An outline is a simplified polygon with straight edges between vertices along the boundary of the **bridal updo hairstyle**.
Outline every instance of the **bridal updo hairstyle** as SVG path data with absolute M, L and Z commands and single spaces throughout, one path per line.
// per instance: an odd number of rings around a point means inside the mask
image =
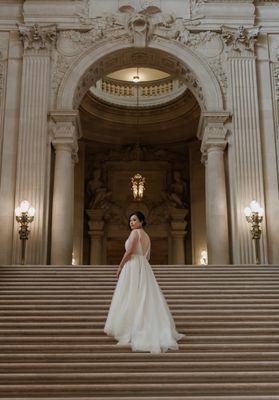
M 140 211 L 136 211 L 132 213 L 131 213 L 129 217 L 128 224 L 129 229 L 131 229 L 130 224 L 130 220 L 133 215 L 137 216 L 137 218 L 138 218 L 141 223 L 142 221 L 142 227 L 145 227 L 146 226 L 146 222 L 144 214 Z

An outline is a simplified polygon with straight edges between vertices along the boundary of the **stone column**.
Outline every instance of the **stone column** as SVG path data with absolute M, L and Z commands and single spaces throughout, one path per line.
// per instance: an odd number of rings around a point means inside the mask
M 54 181 L 53 195 L 52 218 L 51 251 L 51 265 L 68 265 L 72 264 L 73 241 L 74 201 L 74 165 L 77 152 L 77 127 L 75 122 L 77 114 L 74 112 L 67 114 L 56 114 L 52 113 L 51 116 L 53 123 L 51 127 L 52 133 L 52 142 L 55 149 L 55 158 Z
M 16 206 L 24 199 L 28 200 L 35 208 L 36 212 L 27 249 L 27 264 L 45 264 L 47 255 L 48 200 L 49 196 L 50 146 L 48 138 L 48 129 L 47 125 L 50 75 L 50 51 L 56 39 L 56 26 L 49 26 L 44 28 L 35 25 L 32 27 L 20 26 L 19 31 L 24 47 L 22 73 L 21 96 L 19 123 L 18 150 L 17 161 L 15 202 Z M 18 263 L 20 259 L 20 245 L 18 237 L 17 226 L 14 226 L 14 240 L 13 263 Z
M 227 47 L 229 68 L 231 79 L 230 83 L 231 89 L 232 117 L 232 133 L 230 140 L 231 155 L 229 159 L 231 220 L 233 258 L 234 263 L 247 264 L 254 263 L 254 253 L 249 228 L 243 211 L 255 198 L 265 210 L 262 156 L 262 149 L 259 118 L 258 93 L 257 85 L 256 62 L 254 51 L 254 45 L 257 34 L 257 27 L 252 30 L 241 27 L 235 32 L 223 32 L 223 37 Z M 261 254 L 261 261 L 266 264 L 267 260 L 265 223 L 263 225 L 262 237 L 260 242 Z
M 83 265 L 83 256 L 84 216 L 84 185 L 85 179 L 84 175 L 85 169 L 85 143 L 81 142 L 79 145 L 78 158 L 78 162 L 75 167 L 74 174 L 74 225 L 75 229 L 74 230 L 73 253 L 76 265 Z
M 224 160 L 224 151 L 227 145 L 226 136 L 226 130 L 223 125 L 228 116 L 226 113 L 222 114 L 207 113 L 203 115 L 205 126 L 202 145 L 202 150 L 206 159 L 206 226 L 207 238 L 208 258 L 209 264 L 229 264 L 229 245 L 228 226 L 227 205 L 226 184 Z
M 194 142 L 188 146 L 190 163 L 190 179 L 191 211 L 191 228 L 192 260 L 193 264 L 199 265 L 202 251 L 207 250 L 206 229 L 206 218 L 205 195 L 206 192 L 205 187 L 205 169 L 200 161 L 200 142 Z
M 187 225 L 185 218 L 189 211 L 184 209 L 179 209 L 173 208 L 170 213 L 171 215 L 171 226 L 172 248 L 172 264 L 177 265 L 185 265 L 185 236 L 186 232 L 185 229 Z
M 264 216 L 267 225 L 268 247 L 268 262 L 274 264 L 279 264 L 279 218 L 273 218 L 279 214 L 279 120 L 279 60 L 278 45 L 275 35 L 262 34 L 260 37 L 260 43 L 257 49 L 257 56 L 258 58 L 257 65 L 259 96 L 260 112 L 260 126 L 261 136 L 263 143 L 263 163 L 265 194 L 266 208 Z
M 91 242 L 90 245 L 90 265 L 101 265 L 103 258 L 103 244 L 104 226 L 104 222 L 103 218 L 104 212 L 102 209 L 97 209 L 93 210 L 86 210 L 89 217 L 89 233 Z
M 13 260 L 14 249 L 13 248 L 13 236 L 18 233 L 14 231 L 15 215 L 15 198 L 16 176 L 19 123 L 20 99 L 21 72 L 22 70 L 22 45 L 17 32 L 0 32 L 0 130 L 4 134 L 0 133 L 1 168 L 0 185 L 0 235 L 1 239 L 0 252 L 0 265 L 12 264 Z

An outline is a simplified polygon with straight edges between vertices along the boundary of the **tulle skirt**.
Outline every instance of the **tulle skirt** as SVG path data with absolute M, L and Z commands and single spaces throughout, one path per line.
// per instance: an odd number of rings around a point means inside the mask
M 151 267 L 147 260 L 144 256 L 134 255 L 124 266 L 119 277 L 113 296 L 110 308 L 104 329 L 105 333 L 113 337 L 118 341 L 118 345 L 130 345 L 133 351 L 143 351 L 155 353 L 165 352 L 169 349 L 177 350 L 178 346 L 177 341 L 186 335 L 177 332 L 173 318 L 163 294 L 157 282 Z

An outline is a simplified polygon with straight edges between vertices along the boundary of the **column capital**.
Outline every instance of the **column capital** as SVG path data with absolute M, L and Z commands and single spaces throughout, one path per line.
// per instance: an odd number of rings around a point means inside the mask
M 50 122 L 49 124 L 51 141 L 55 149 L 62 149 L 70 151 L 73 153 L 73 161 L 77 153 L 78 147 L 78 140 L 80 137 L 80 126 L 79 115 L 78 111 L 73 110 L 71 111 L 56 111 L 50 113 Z
M 204 158 L 206 158 L 205 153 L 214 149 L 215 150 L 223 151 L 226 147 L 227 143 L 226 139 L 228 130 L 225 125 L 228 120 L 231 114 L 227 112 L 212 112 L 210 113 L 203 113 L 201 117 L 199 131 L 199 136 L 202 140 L 201 151 L 204 155 Z
M 231 116 L 231 113 L 227 111 L 215 111 L 210 112 L 203 112 L 200 117 L 197 136 L 200 140 L 202 140 L 204 136 L 206 126 L 210 126 L 223 127 L 226 122 L 228 122 Z
M 43 26 L 37 24 L 31 25 L 33 26 L 22 24 L 18 24 L 19 35 L 21 40 L 23 44 L 25 55 L 35 55 L 48 54 L 51 49 L 56 45 L 57 35 L 57 28 L 55 24 L 51 25 Z
M 235 56 L 239 57 L 240 56 L 249 57 L 254 56 L 255 45 L 257 41 L 260 31 L 261 27 L 256 27 L 256 26 L 249 28 L 245 28 L 244 26 L 240 26 L 237 28 L 222 26 L 221 35 L 227 50 L 230 56 L 234 57 Z

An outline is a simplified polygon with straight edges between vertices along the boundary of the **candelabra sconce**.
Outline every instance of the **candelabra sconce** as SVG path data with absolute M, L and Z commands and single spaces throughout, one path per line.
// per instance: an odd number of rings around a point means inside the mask
M 260 264 L 260 251 L 259 242 L 261 235 L 262 232 L 261 223 L 263 221 L 263 217 L 264 211 L 262 207 L 254 200 L 250 203 L 250 207 L 245 207 L 244 212 L 247 221 L 250 225 L 250 230 L 252 239 L 254 243 L 255 251 L 256 264 Z
M 19 224 L 19 231 L 18 229 L 20 239 L 21 241 L 21 265 L 25 265 L 26 241 L 27 242 L 29 235 L 30 231 L 29 227 L 30 223 L 34 220 L 35 211 L 34 207 L 30 206 L 30 203 L 26 200 L 25 200 L 20 203 L 20 207 L 17 207 L 15 210 L 16 220 Z

